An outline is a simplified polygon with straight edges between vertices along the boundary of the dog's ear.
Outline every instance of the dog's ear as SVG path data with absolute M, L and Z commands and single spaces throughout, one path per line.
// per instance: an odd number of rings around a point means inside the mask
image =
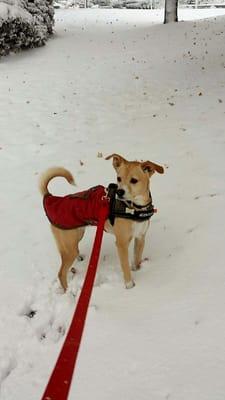
M 150 174 L 152 175 L 155 171 L 161 174 L 165 173 L 164 172 L 164 168 L 161 166 L 150 161 L 146 161 L 141 163 L 141 167 L 145 173 L 146 170 Z
M 123 157 L 119 155 L 114 153 L 115 154 L 112 154 L 106 157 L 105 159 L 108 160 L 112 158 L 113 158 L 113 165 L 115 169 L 119 167 L 122 163 L 126 162 L 127 160 L 126 161 Z

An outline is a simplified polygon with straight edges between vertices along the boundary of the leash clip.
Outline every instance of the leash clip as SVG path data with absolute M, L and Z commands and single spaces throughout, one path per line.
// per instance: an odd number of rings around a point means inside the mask
M 107 200 L 109 203 L 110 198 L 109 198 L 107 189 L 105 187 L 104 189 L 105 193 L 101 198 L 102 201 Z

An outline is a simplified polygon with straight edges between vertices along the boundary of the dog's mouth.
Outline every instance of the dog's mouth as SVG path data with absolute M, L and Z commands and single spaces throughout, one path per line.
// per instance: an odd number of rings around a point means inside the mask
M 118 199 L 124 201 L 132 201 L 132 199 L 126 192 L 124 189 L 117 189 L 116 194 Z
M 129 193 L 127 193 L 127 191 L 121 188 L 117 188 L 116 193 L 116 198 L 121 201 L 129 203 L 133 203 L 137 205 L 142 206 L 146 205 L 146 203 L 148 203 L 151 198 L 151 194 L 148 195 L 149 199 L 147 199 L 142 195 L 138 195 L 134 197 Z

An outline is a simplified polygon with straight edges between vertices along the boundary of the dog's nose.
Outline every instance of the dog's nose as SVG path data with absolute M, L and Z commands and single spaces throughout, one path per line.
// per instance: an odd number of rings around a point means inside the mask
M 125 194 L 125 190 L 121 189 L 118 189 L 117 191 L 117 195 L 122 198 L 124 195 Z

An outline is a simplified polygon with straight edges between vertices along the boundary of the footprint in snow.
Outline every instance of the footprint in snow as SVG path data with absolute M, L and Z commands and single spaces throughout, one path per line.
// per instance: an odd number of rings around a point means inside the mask
M 24 293 L 24 298 L 22 302 L 22 305 L 18 311 L 18 315 L 26 320 L 29 328 L 27 332 L 32 332 L 40 342 L 47 340 L 54 342 L 58 342 L 65 334 L 66 329 L 70 322 L 71 318 L 71 313 L 74 309 L 75 299 L 81 286 L 82 278 L 77 279 L 77 273 L 75 280 L 74 274 L 70 273 L 69 289 L 65 294 L 56 279 L 48 285 L 46 277 L 38 270 L 34 277 L 33 284 L 27 293 Z

